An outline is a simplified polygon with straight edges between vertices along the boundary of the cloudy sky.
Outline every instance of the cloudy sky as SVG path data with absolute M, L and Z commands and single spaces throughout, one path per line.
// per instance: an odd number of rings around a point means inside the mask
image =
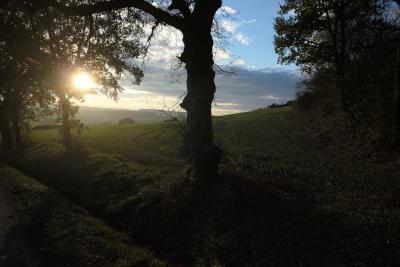
M 224 0 L 224 6 L 220 12 L 220 25 L 229 36 L 228 43 L 223 49 L 215 48 L 215 60 L 221 66 L 228 65 L 236 71 L 232 75 L 218 74 L 216 78 L 217 91 L 213 111 L 215 115 L 227 114 L 251 110 L 274 103 L 282 103 L 294 98 L 296 84 L 300 78 L 295 66 L 281 66 L 277 64 L 277 57 L 274 52 L 273 41 L 273 20 L 279 8 L 279 0 Z M 100 94 L 87 96 L 83 105 L 88 106 L 127 109 L 159 109 L 165 106 L 172 107 L 179 101 L 179 97 L 185 93 L 185 77 L 178 78 L 181 71 L 171 72 L 171 64 L 182 49 L 181 34 L 169 28 L 159 28 L 150 48 L 150 52 L 145 62 L 145 77 L 140 86 L 134 85 L 130 82 L 130 78 L 126 75 L 120 82 L 125 90 L 121 95 L 119 101 L 115 102 Z M 229 20 L 221 13 L 230 15 Z

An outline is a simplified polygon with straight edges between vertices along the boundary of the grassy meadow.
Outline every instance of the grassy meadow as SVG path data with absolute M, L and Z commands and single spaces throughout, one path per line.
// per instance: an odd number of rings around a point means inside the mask
M 279 167 L 285 163 L 281 162 L 287 155 L 279 149 L 292 149 L 287 138 L 282 139 L 279 127 L 284 127 L 286 123 L 285 116 L 290 108 L 286 107 L 275 109 L 261 109 L 257 111 L 226 116 L 215 117 L 214 128 L 216 141 L 224 151 L 227 159 L 235 161 L 235 165 L 243 169 L 254 167 L 256 171 L 267 173 L 284 172 L 286 167 Z M 156 123 L 125 125 L 113 124 L 101 124 L 90 126 L 79 135 L 75 131 L 75 137 L 82 146 L 104 153 L 122 156 L 127 159 L 150 166 L 165 168 L 172 167 L 172 171 L 176 171 L 176 167 L 185 167 L 185 154 L 182 144 L 183 132 L 175 122 L 165 122 L 163 123 Z M 34 143 L 61 143 L 61 136 L 57 129 L 32 130 L 30 138 Z M 259 154 L 264 154 L 265 149 L 275 154 L 268 159 L 261 159 Z M 263 167 L 263 161 L 268 163 Z M 281 140 L 282 144 L 275 143 Z
M 215 139 L 225 153 L 221 167 L 221 181 L 210 186 L 206 192 L 192 189 L 185 175 L 185 156 L 181 145 L 182 131 L 172 123 L 121 125 L 95 125 L 74 136 L 81 149 L 72 157 L 66 157 L 62 151 L 57 130 L 33 130 L 30 137 L 35 144 L 20 155 L 7 158 L 8 162 L 28 175 L 85 211 L 91 224 L 105 225 L 104 241 L 97 241 L 95 236 L 82 233 L 94 249 L 104 249 L 101 244 L 109 243 L 139 251 L 139 259 L 127 259 L 133 262 L 147 262 L 137 266 L 157 266 L 166 262 L 174 266 L 331 266 L 390 266 L 398 260 L 400 248 L 399 206 L 395 200 L 400 184 L 398 166 L 384 162 L 366 160 L 362 155 L 345 147 L 333 146 L 311 130 L 295 122 L 289 107 L 275 109 L 262 109 L 250 112 L 214 118 Z M 73 247 L 83 255 L 85 247 Z M 33 214 L 42 218 L 43 209 Z M 119 239 L 119 233 L 127 240 Z M 80 216 L 77 220 L 88 221 Z M 81 230 L 73 228 L 73 232 Z

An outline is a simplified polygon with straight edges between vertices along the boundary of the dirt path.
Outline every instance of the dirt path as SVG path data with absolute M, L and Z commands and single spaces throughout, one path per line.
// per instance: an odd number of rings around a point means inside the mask
M 0 267 L 38 267 L 43 265 L 35 255 L 32 248 L 24 237 L 24 236 L 19 226 L 17 214 L 17 205 L 16 200 L 12 193 L 8 191 L 1 178 L 0 181 Z

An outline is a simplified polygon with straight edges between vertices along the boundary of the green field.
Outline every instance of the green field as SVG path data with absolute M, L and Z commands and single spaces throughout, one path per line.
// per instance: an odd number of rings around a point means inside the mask
M 338 186 L 345 188 L 357 186 L 375 188 L 377 182 L 381 188 L 382 181 L 396 180 L 399 171 L 398 164 L 387 164 L 364 159 L 362 155 L 350 150 L 344 150 L 339 146 L 334 146 L 319 138 L 305 125 L 300 126 L 290 119 L 290 107 L 273 109 L 262 109 L 250 112 L 218 117 L 214 118 L 215 141 L 222 148 L 224 155 L 222 166 L 222 171 L 253 177 L 275 183 L 289 185 L 297 190 L 320 191 L 326 196 L 326 192 L 330 192 Z M 83 131 L 81 135 L 75 134 L 75 138 L 86 147 L 103 153 L 121 156 L 126 159 L 145 166 L 173 173 L 184 171 L 186 164 L 182 143 L 183 133 L 175 123 L 165 123 L 126 125 L 95 125 Z M 49 130 L 34 130 L 30 136 L 34 143 L 60 143 L 60 136 L 56 129 Z
M 79 145 L 88 149 L 72 158 L 64 158 L 57 143 L 60 138 L 56 130 L 34 130 L 30 137 L 37 145 L 27 151 L 16 165 L 32 176 L 56 189 L 97 216 L 103 218 L 113 227 L 128 234 L 136 242 L 152 249 L 158 255 L 180 265 L 196 266 L 297 266 L 300 262 L 306 266 L 325 266 L 330 262 L 337 266 L 394 266 L 400 251 L 400 209 L 396 196 L 400 188 L 400 168 L 399 163 L 366 157 L 356 149 L 338 145 L 318 136 L 307 124 L 299 123 L 288 108 L 262 109 L 256 111 L 214 118 L 215 140 L 225 153 L 221 164 L 222 184 L 213 185 L 205 195 L 198 196 L 185 193 L 185 160 L 181 142 L 183 133 L 172 123 L 125 125 L 99 125 L 91 127 L 75 137 Z
M 260 110 L 252 112 L 220 117 L 216 117 L 214 122 L 215 140 L 225 153 L 227 161 L 234 165 L 237 170 L 257 173 L 286 175 L 297 174 L 302 172 L 300 159 L 304 157 L 300 155 L 304 152 L 301 146 L 293 145 L 290 133 L 285 134 L 287 126 L 286 114 L 290 110 L 287 108 Z M 175 168 L 185 166 L 184 151 L 182 145 L 183 132 L 173 122 L 167 123 L 126 125 L 95 125 L 83 131 L 81 135 L 74 134 L 76 138 L 87 147 L 105 153 L 123 156 L 127 159 L 140 163 L 153 166 L 166 168 L 170 167 Z M 60 142 L 60 136 L 55 128 L 48 130 L 34 130 L 31 135 L 32 140 L 36 143 Z
M 318 145 L 318 141 L 303 129 L 294 126 L 287 117 L 290 109 L 289 107 L 274 109 L 262 109 L 255 111 L 214 118 L 214 129 L 216 143 L 223 149 L 225 157 L 223 163 L 239 173 L 244 173 L 258 176 L 283 177 L 297 178 L 315 176 L 333 176 L 332 169 L 336 169 L 336 162 L 328 159 L 332 157 L 337 158 L 338 154 L 332 155 L 327 147 Z M 87 147 L 104 153 L 122 156 L 127 159 L 148 166 L 169 169 L 173 171 L 185 167 L 184 151 L 182 144 L 183 133 L 178 126 L 171 122 L 167 123 L 127 125 L 95 125 L 83 131 L 81 135 L 74 134 L 76 139 Z M 61 138 L 56 129 L 49 130 L 34 130 L 31 135 L 31 139 L 36 143 L 60 143 Z

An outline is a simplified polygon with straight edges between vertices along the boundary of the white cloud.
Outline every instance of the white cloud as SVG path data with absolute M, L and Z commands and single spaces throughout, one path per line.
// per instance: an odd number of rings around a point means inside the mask
M 214 48 L 214 59 L 217 64 L 225 64 L 229 63 L 229 62 L 231 58 L 231 53 L 227 50 L 215 47 Z
M 225 19 L 221 21 L 221 25 L 223 29 L 230 33 L 234 33 L 236 31 L 240 24 L 239 23 L 239 22 L 234 21 Z
M 179 31 L 171 27 L 159 26 L 153 36 L 146 60 L 146 64 L 153 66 L 161 67 L 165 69 L 169 69 L 173 60 L 180 54 L 182 53 L 183 49 L 182 33 Z M 151 34 L 151 27 L 147 26 L 145 29 L 147 37 Z
M 221 21 L 221 27 L 227 32 L 232 35 L 233 38 L 240 43 L 247 46 L 252 42 L 252 39 L 246 35 L 242 32 L 238 30 L 238 28 L 245 24 L 250 24 L 255 22 L 255 20 L 241 21 L 242 22 L 231 20 L 224 19 L 222 20 Z
M 113 100 L 102 95 L 90 95 L 85 98 L 85 102 L 79 105 L 83 106 L 107 108 L 136 110 L 141 109 L 161 109 L 166 106 L 170 107 L 175 105 L 177 102 L 177 97 L 170 96 L 154 95 L 150 96 L 134 97 L 120 97 L 117 102 Z
M 234 61 L 231 63 L 234 65 L 240 66 L 245 65 L 245 61 L 242 59 L 238 59 Z
M 270 95 L 266 95 L 261 97 L 262 99 L 273 100 L 282 100 L 283 98 L 278 96 Z
M 253 110 L 260 107 L 264 107 L 274 103 L 282 103 L 294 98 L 296 90 L 296 85 L 301 77 L 295 72 L 282 69 L 274 69 L 252 70 L 237 66 L 235 75 L 217 75 L 216 80 L 217 89 L 215 97 L 215 101 L 216 105 L 213 105 L 213 115 L 220 115 L 245 111 Z M 118 103 L 100 94 L 87 96 L 84 105 L 89 106 L 131 109 L 159 109 L 165 106 L 176 106 L 180 97 L 186 92 L 185 78 L 181 83 L 172 83 L 168 81 L 169 71 L 163 68 L 149 68 L 143 82 L 140 86 L 130 84 L 127 76 L 120 84 L 126 89 L 121 95 Z
M 235 34 L 234 37 L 237 41 L 244 45 L 248 46 L 251 42 L 252 40 L 248 37 L 247 36 L 240 32 L 239 32 Z
M 241 21 L 241 24 L 251 24 L 256 23 L 256 20 L 254 19 L 249 19 L 251 20 L 247 20 Z
M 238 13 L 237 12 L 234 8 L 227 6 L 223 6 L 222 8 L 221 6 L 220 12 L 230 15 L 234 15 Z
M 182 53 L 184 46 L 182 39 L 183 37 L 181 32 L 173 28 L 160 25 L 156 30 L 153 36 L 145 62 L 145 67 L 155 67 L 167 70 L 171 69 L 171 65 L 178 60 L 176 57 Z M 221 27 L 236 41 L 243 45 L 247 46 L 251 44 L 252 40 L 238 29 L 245 24 L 250 24 L 255 22 L 255 20 L 239 21 L 225 19 L 221 19 L 220 22 Z M 216 48 L 214 50 L 214 57 L 217 64 L 223 65 L 225 64 L 244 65 L 243 60 L 238 60 L 231 54 L 229 50 Z M 235 14 L 238 12 L 230 7 L 225 6 L 223 11 L 231 14 Z M 151 34 L 152 27 L 149 25 L 145 27 L 146 38 Z M 144 43 L 148 39 L 143 39 Z

